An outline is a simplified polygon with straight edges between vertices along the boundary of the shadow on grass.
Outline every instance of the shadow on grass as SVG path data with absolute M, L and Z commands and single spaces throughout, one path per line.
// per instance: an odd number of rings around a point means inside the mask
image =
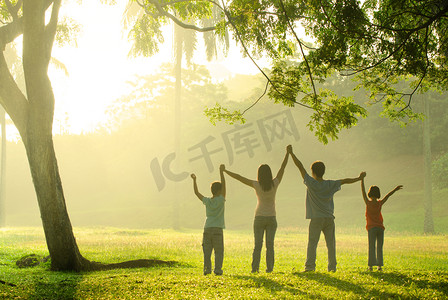
M 47 270 L 40 275 L 35 275 L 31 282 L 33 291 L 32 295 L 28 295 L 30 299 L 75 299 L 82 298 L 78 291 L 79 290 L 78 286 L 83 279 L 85 273 L 99 272 L 120 269 L 156 268 L 172 267 L 176 266 L 189 267 L 174 261 L 167 261 L 151 259 L 141 259 L 117 263 L 104 265 L 96 271 L 88 271 L 83 273 L 71 272 L 60 272 L 56 271 L 46 272 L 50 269 L 47 263 Z M 127 277 L 131 275 L 123 274 L 108 277 L 109 279 L 117 277 Z
M 34 293 L 31 295 L 29 295 L 31 299 L 75 299 L 80 297 L 77 294 L 79 281 L 80 283 L 83 279 L 83 275 L 79 274 L 68 275 L 67 273 L 62 273 L 64 274 L 60 276 L 40 277 L 36 277 L 34 280 Z
M 348 281 L 342 280 L 333 276 L 329 273 L 307 272 L 303 272 L 299 273 L 292 273 L 295 275 L 302 278 L 307 280 L 311 280 L 315 281 L 324 286 L 330 286 L 347 293 L 352 293 L 362 298 L 378 298 L 387 299 L 396 298 L 400 298 L 399 294 L 367 289 L 361 286 Z M 315 288 L 318 289 L 318 287 Z
M 447 277 L 446 273 L 433 272 L 429 274 L 434 277 L 434 281 L 429 280 L 426 278 L 430 275 L 427 273 L 415 273 L 413 277 L 411 277 L 405 274 L 397 272 L 369 272 L 368 274 L 376 279 L 380 279 L 391 284 L 401 286 L 409 286 L 416 287 L 420 289 L 430 289 L 438 291 L 444 295 L 448 295 L 448 290 Z
M 242 275 L 231 276 L 234 278 L 253 282 L 257 288 L 263 288 L 267 290 L 272 294 L 275 295 L 276 292 L 284 291 L 287 292 L 293 296 L 309 296 L 309 294 L 293 286 L 293 284 L 282 284 L 274 280 L 264 277 L 257 275 L 251 275 L 253 276 L 247 275 L 248 276 Z
M 136 259 L 138 260 L 133 260 L 117 263 L 111 263 L 107 264 L 97 263 L 98 269 L 93 269 L 96 270 L 111 270 L 115 269 L 136 268 L 141 268 L 166 267 L 170 267 L 175 265 L 179 263 L 172 261 L 167 261 L 155 259 Z

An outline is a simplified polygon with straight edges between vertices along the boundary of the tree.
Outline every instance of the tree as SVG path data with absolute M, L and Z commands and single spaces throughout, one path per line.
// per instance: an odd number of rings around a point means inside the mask
M 360 2 L 355 0 L 334 1 L 298 0 L 252 1 L 236 0 L 219 4 L 213 1 L 184 1 L 162 2 L 155 0 L 141 2 L 154 17 L 153 27 L 167 19 L 171 19 L 181 26 L 198 31 L 213 31 L 221 35 L 224 28 L 230 28 L 234 36 L 246 54 L 256 63 L 255 57 L 263 54 L 272 58 L 272 70 L 268 73 L 263 72 L 269 86 L 268 94 L 272 100 L 290 106 L 299 106 L 314 110 L 308 125 L 322 142 L 327 143 L 329 138 L 335 139 L 341 129 L 351 127 L 357 123 L 358 117 L 366 117 L 366 111 L 350 97 L 337 96 L 330 90 L 322 88 L 318 85 L 335 72 L 356 79 L 361 87 L 368 90 L 373 103 L 381 102 L 384 107 L 382 114 L 393 120 L 406 123 L 422 116 L 412 110 L 412 101 L 416 92 L 425 92 L 431 87 L 445 91 L 448 85 L 447 56 L 448 2 L 436 0 L 412 1 L 373 0 Z M 209 15 L 213 4 L 219 7 L 225 19 L 213 26 L 203 27 L 185 24 L 171 13 L 179 5 L 188 6 L 192 14 Z M 226 119 L 232 122 L 245 120 L 239 110 L 232 113 L 219 106 L 207 111 L 211 119 Z M 398 82 L 408 80 L 407 89 L 399 89 Z
M 52 269 L 61 270 L 82 270 L 88 262 L 81 255 L 75 240 L 66 207 L 52 139 L 52 128 L 54 104 L 54 97 L 47 71 L 51 55 L 52 46 L 55 38 L 61 1 L 30 1 L 18 2 L 14 4 L 7 0 L 2 11 L 7 11 L 10 15 L 0 30 L 2 49 L 9 43 L 13 42 L 18 35 L 23 35 L 23 65 L 26 87 L 26 94 L 22 93 L 8 69 L 4 55 L 0 56 L 0 102 L 10 116 L 19 132 L 25 147 L 36 192 L 46 239 L 51 258 Z M 47 25 L 45 22 L 45 15 L 48 8 L 51 13 L 51 18 Z
M 46 240 L 51 259 L 51 269 L 56 270 L 72 270 L 76 271 L 102 269 L 122 267 L 139 267 L 162 263 L 171 263 L 152 260 L 139 260 L 115 264 L 105 265 L 89 261 L 81 255 L 76 242 L 67 210 L 53 142 L 52 130 L 55 99 L 47 71 L 51 58 L 52 47 L 57 35 L 59 10 L 61 6 L 61 0 L 35 0 L 15 1 L 5 0 L 0 7 L 1 26 L 0 31 L 0 48 L 4 50 L 7 44 L 12 43 L 18 36 L 23 35 L 22 63 L 26 89 L 26 93 L 22 92 L 9 70 L 3 51 L 0 57 L 0 102 L 12 120 L 19 132 L 25 148 L 37 197 Z M 49 14 L 49 21 L 46 20 L 47 10 Z

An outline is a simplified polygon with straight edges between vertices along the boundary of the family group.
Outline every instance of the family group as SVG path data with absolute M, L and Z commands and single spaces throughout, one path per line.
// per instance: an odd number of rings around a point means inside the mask
M 225 174 L 254 189 L 257 197 L 257 203 L 253 227 L 255 244 L 252 256 L 252 273 L 259 272 L 260 259 L 264 236 L 266 236 L 266 272 L 272 272 L 274 267 L 274 242 L 277 226 L 275 203 L 276 191 L 283 178 L 284 171 L 290 156 L 299 170 L 307 189 L 306 196 L 306 218 L 310 220 L 308 237 L 307 256 L 305 266 L 305 272 L 314 271 L 316 267 L 316 251 L 321 232 L 323 232 L 328 252 L 328 271 L 336 272 L 336 250 L 333 195 L 340 190 L 342 185 L 361 181 L 361 189 L 363 198 L 366 205 L 366 217 L 369 245 L 368 267 L 371 271 L 375 265 L 380 271 L 383 264 L 383 254 L 384 228 L 381 207 L 393 193 L 402 188 L 400 184 L 382 199 L 378 186 L 371 186 L 367 194 L 365 190 L 364 179 L 367 173 L 362 171 L 358 177 L 338 180 L 324 180 L 325 166 L 323 162 L 317 161 L 311 165 L 311 177 L 307 172 L 302 163 L 293 152 L 292 145 L 287 145 L 286 153 L 280 168 L 274 179 L 270 167 L 264 164 L 259 167 L 257 180 L 251 180 L 226 169 L 224 165 L 220 165 L 220 181 L 212 182 L 211 187 L 212 197 L 205 197 L 198 191 L 196 175 L 192 174 L 194 192 L 206 207 L 206 218 L 203 235 L 202 245 L 204 257 L 204 275 L 212 273 L 211 257 L 213 251 L 215 258 L 214 272 L 217 276 L 223 274 L 222 268 L 224 253 L 223 230 L 225 226 L 224 216 L 226 189 Z

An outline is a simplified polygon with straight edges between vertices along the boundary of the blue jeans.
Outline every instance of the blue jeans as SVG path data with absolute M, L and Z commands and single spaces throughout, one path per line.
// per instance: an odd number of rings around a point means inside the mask
M 370 229 L 369 228 L 368 233 L 369 250 L 368 261 L 368 265 L 369 267 L 374 266 L 383 266 L 383 255 L 384 233 L 384 229 L 379 227 L 374 227 Z
M 260 263 L 261 252 L 263 244 L 263 237 L 266 233 L 266 272 L 272 272 L 274 265 L 274 240 L 277 227 L 277 222 L 275 216 L 256 216 L 254 220 L 253 229 L 254 227 L 254 244 L 255 242 L 252 258 L 252 272 L 258 272 Z
M 223 229 L 216 227 L 212 227 L 210 228 L 204 228 L 203 236 L 203 240 L 202 244 L 204 257 L 204 275 L 211 274 L 211 254 L 214 249 L 215 260 L 215 264 L 214 273 L 217 275 L 223 275 L 222 267 L 224 254 Z
M 336 271 L 336 264 L 337 266 L 336 257 L 335 227 L 334 218 L 314 218 L 310 220 L 309 227 L 309 231 L 307 253 L 307 259 L 305 265 L 305 271 L 314 271 L 316 267 L 316 251 L 317 247 L 320 237 L 320 233 L 323 232 L 325 237 L 328 254 L 328 271 Z

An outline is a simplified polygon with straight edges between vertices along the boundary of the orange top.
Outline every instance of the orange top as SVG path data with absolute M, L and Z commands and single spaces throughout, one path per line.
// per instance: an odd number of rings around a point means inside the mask
M 383 218 L 381 212 L 381 208 L 384 202 L 380 201 L 367 201 L 366 210 L 366 222 L 367 220 L 366 229 L 368 230 L 374 227 L 379 227 L 385 229 L 384 225 L 383 224 Z

